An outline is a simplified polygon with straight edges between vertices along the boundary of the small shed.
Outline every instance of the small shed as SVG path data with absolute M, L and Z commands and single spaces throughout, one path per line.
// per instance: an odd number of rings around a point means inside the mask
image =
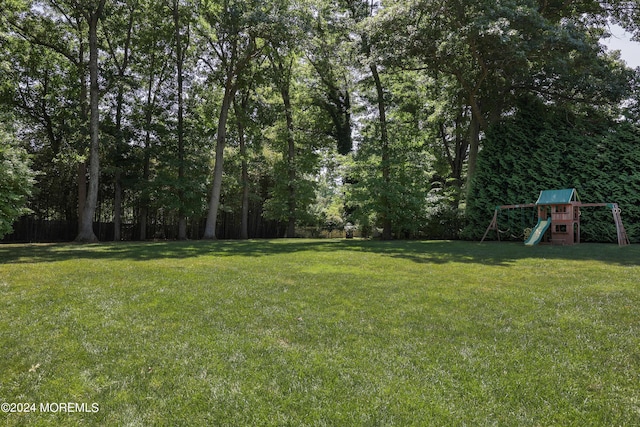
M 542 220 L 551 219 L 551 225 L 542 240 L 552 244 L 569 245 L 580 243 L 580 208 L 581 204 L 576 189 L 571 189 L 549 190 L 541 191 L 536 204 L 538 212 L 538 218 Z

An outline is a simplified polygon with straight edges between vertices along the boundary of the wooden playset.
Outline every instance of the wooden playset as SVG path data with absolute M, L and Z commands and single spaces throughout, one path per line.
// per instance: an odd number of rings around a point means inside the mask
M 490 230 L 496 230 L 498 240 L 500 240 L 500 231 L 498 227 L 498 215 L 501 210 L 523 208 L 537 208 L 538 221 L 525 241 L 525 245 L 535 245 L 541 242 L 557 245 L 571 245 L 580 243 L 580 227 L 581 207 L 606 207 L 611 209 L 617 232 L 618 245 L 622 246 L 630 244 L 620 216 L 621 211 L 617 203 L 581 203 L 575 189 L 563 189 L 561 190 L 542 190 L 536 203 L 529 204 L 507 205 L 496 206 L 493 218 L 483 236 L 481 242 L 486 238 Z

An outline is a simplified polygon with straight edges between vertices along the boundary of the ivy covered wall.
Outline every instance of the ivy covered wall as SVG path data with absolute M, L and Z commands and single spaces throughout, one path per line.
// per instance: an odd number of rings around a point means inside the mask
M 478 170 L 468 198 L 467 210 L 468 224 L 463 233 L 463 238 L 480 240 L 491 219 L 495 206 L 506 204 L 535 203 L 541 190 L 550 189 L 576 188 L 580 199 L 584 203 L 616 202 L 620 205 L 624 225 L 631 242 L 640 243 L 640 129 L 628 123 L 619 123 L 598 112 L 576 113 L 564 108 L 546 106 L 534 99 L 522 103 L 517 113 L 503 120 L 488 132 L 478 160 Z M 581 233 L 583 242 L 616 242 L 616 231 L 610 209 L 602 207 L 582 208 Z M 523 228 L 535 226 L 536 219 L 532 209 L 518 209 L 510 212 L 503 211 L 499 218 L 499 229 L 505 232 L 500 238 L 522 239 Z M 489 238 L 495 238 L 495 232 L 491 232 Z

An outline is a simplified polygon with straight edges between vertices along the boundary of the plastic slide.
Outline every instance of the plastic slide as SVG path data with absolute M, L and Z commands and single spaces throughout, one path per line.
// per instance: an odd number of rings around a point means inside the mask
M 540 220 L 540 219 L 535 227 L 532 231 L 529 237 L 524 244 L 530 246 L 538 244 L 542 238 L 545 232 L 549 227 L 551 223 L 551 218 L 546 218 L 548 219 Z

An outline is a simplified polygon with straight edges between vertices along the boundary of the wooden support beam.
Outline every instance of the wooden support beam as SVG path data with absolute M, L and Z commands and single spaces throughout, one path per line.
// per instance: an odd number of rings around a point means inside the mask
M 506 205 L 496 206 L 496 209 L 508 209 L 527 208 L 534 207 L 538 206 L 534 203 L 529 203 L 531 204 L 522 204 Z
M 498 241 L 500 241 L 499 230 L 498 232 L 497 223 L 497 217 L 499 209 L 496 208 L 494 211 L 494 215 L 492 220 L 485 232 L 481 240 L 482 243 L 486 237 L 488 233 L 491 229 L 495 229 L 497 234 Z

